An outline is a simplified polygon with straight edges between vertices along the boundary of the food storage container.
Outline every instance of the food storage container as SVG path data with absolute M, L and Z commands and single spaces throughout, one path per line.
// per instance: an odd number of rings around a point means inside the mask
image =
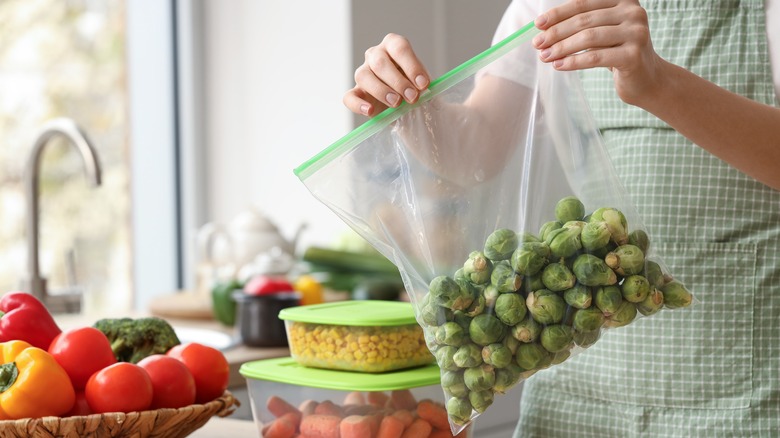
M 440 383 L 440 370 L 436 364 L 378 374 L 353 372 L 305 367 L 290 357 L 286 357 L 244 363 L 239 372 L 246 378 L 253 416 L 261 437 L 268 438 L 283 436 L 321 436 L 347 438 L 366 438 L 374 436 L 401 436 L 401 432 L 413 428 L 418 433 L 409 436 L 452 437 L 443 403 L 443 393 Z M 469 432 L 463 431 L 457 437 L 469 437 Z M 378 434 L 382 429 L 386 435 Z
M 435 360 L 426 345 L 422 329 L 416 321 L 412 305 L 406 302 L 394 301 L 367 300 L 363 301 L 345 301 L 295 307 L 282 310 L 278 317 L 284 320 L 291 356 L 303 365 L 323 368 L 367 372 L 382 372 L 412 367 L 431 363 Z

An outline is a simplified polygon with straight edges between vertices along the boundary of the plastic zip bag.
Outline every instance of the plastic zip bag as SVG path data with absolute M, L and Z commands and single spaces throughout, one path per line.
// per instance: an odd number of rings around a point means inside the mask
M 309 191 L 398 267 L 428 345 L 442 371 L 442 384 L 452 431 L 457 434 L 492 404 L 494 399 L 539 370 L 561 363 L 596 342 L 604 330 L 622 326 L 666 308 L 688 307 L 695 299 L 653 252 L 652 241 L 614 171 L 586 102 L 577 73 L 557 72 L 539 60 L 529 42 L 537 31 L 532 23 L 433 82 L 417 103 L 383 111 L 294 170 Z

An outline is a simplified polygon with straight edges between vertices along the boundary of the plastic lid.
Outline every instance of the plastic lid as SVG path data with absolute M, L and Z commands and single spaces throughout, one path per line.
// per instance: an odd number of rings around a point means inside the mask
M 382 373 L 368 373 L 332 370 L 308 367 L 303 366 L 290 357 L 284 357 L 244 363 L 239 370 L 240 374 L 246 378 L 250 379 L 270 381 L 300 386 L 345 391 L 387 391 L 414 388 L 440 384 L 440 369 L 436 364 Z
M 279 319 L 308 323 L 354 326 L 395 326 L 417 324 L 411 303 L 396 301 L 366 300 L 352 300 L 302 306 L 298 306 L 284 309 L 279 313 Z

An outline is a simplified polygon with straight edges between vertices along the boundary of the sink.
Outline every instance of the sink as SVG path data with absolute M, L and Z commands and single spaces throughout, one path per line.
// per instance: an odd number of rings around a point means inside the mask
M 174 330 L 182 344 L 191 342 L 195 342 L 215 348 L 221 351 L 226 351 L 238 345 L 238 342 L 228 334 L 220 331 L 194 327 L 188 327 L 174 326 Z

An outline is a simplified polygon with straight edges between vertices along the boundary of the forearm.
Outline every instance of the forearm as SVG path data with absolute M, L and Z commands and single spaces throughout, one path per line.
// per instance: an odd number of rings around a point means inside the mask
M 780 109 L 753 101 L 722 88 L 676 65 L 663 61 L 661 80 L 655 93 L 649 98 L 638 101 L 637 105 L 657 116 L 694 143 L 741 171 L 775 190 L 780 190 Z

